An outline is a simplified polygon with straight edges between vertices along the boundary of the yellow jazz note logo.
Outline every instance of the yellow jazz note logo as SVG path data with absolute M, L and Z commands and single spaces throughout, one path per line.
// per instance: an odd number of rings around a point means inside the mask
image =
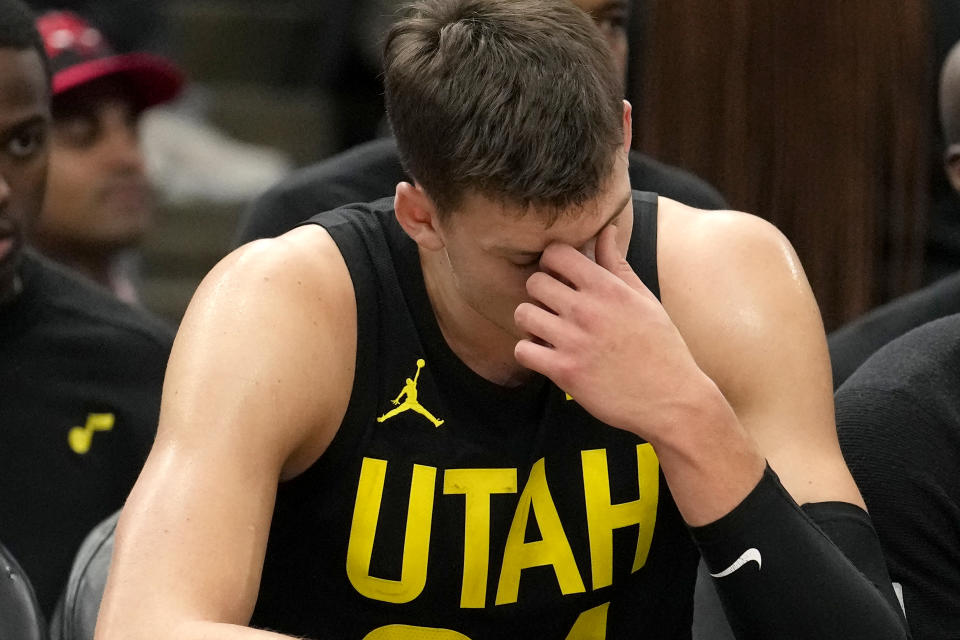
M 396 398 L 390 401 L 396 407 L 385 414 L 377 418 L 377 421 L 381 423 L 407 410 L 412 410 L 422 415 L 432 422 L 436 428 L 440 426 L 445 422 L 441 419 L 438 419 L 434 416 L 418 402 L 418 397 L 417 384 L 420 372 L 425 364 L 425 360 L 421 358 L 416 361 L 417 369 L 413 379 L 407 378 L 406 382 L 401 391 Z
M 93 438 L 95 432 L 102 431 L 109 431 L 113 428 L 115 419 L 113 413 L 92 413 L 87 416 L 86 424 L 82 427 L 78 426 L 71 428 L 68 434 L 68 443 L 71 449 L 76 453 L 82 455 L 88 452 L 91 446 Z

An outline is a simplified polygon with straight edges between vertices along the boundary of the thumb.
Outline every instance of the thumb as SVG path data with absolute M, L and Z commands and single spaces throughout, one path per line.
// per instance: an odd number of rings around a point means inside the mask
M 620 251 L 616 243 L 616 226 L 610 225 L 601 232 L 597 238 L 595 252 L 597 264 L 616 276 L 632 288 L 639 290 L 645 290 L 646 288 Z

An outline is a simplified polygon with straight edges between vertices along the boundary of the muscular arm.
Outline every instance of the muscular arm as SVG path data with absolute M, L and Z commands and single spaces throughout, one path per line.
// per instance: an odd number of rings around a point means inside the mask
M 771 225 L 753 216 L 732 212 L 702 213 L 670 202 L 663 207 L 659 240 L 661 289 L 664 308 L 679 330 L 699 368 L 714 381 L 748 435 L 797 502 L 843 501 L 863 507 L 863 501 L 841 455 L 834 424 L 830 364 L 820 315 L 799 261 L 786 239 Z M 709 518 L 687 518 L 695 526 L 715 519 L 716 513 Z
M 175 343 L 165 382 L 158 435 L 151 454 L 120 518 L 112 566 L 97 629 L 97 640 L 120 638 L 274 638 L 278 635 L 242 628 L 249 621 L 256 598 L 278 480 L 298 474 L 318 457 L 332 437 L 345 410 L 353 375 L 355 328 L 353 294 L 346 268 L 328 235 L 317 228 L 303 228 L 281 238 L 247 246 L 224 260 L 203 282 L 189 308 Z
M 597 418 L 638 434 L 653 444 L 677 506 L 692 529 L 711 572 L 722 573 L 749 549 L 758 548 L 764 560 L 718 580 L 718 589 L 740 637 L 806 638 L 810 637 L 901 638 L 905 633 L 894 605 L 876 539 L 862 510 L 863 502 L 841 456 L 833 420 L 830 372 L 822 326 L 813 297 L 789 243 L 767 223 L 741 213 L 706 214 L 661 199 L 659 270 L 663 306 L 655 300 L 616 251 L 613 231 L 601 233 L 597 243 L 597 268 L 570 247 L 549 247 L 542 260 L 546 269 L 572 284 L 569 288 L 547 274 L 531 276 L 527 289 L 546 309 L 522 304 L 517 313 L 518 324 L 543 342 L 521 341 L 517 348 L 518 360 L 552 378 Z M 829 502 L 838 506 L 824 516 L 825 526 L 837 540 L 851 529 L 855 540 L 873 540 L 871 552 L 856 554 L 856 568 L 796 504 Z M 766 461 L 781 476 L 783 488 L 772 472 L 765 472 Z M 842 542 L 851 553 L 858 545 Z
M 822 326 L 816 305 L 794 251 L 780 233 L 759 219 L 736 213 L 702 214 L 683 208 L 666 217 L 662 241 L 665 248 L 661 282 L 664 305 L 676 323 L 701 369 L 717 384 L 748 435 L 772 469 L 731 512 L 692 532 L 711 571 L 722 576 L 714 580 L 731 622 L 739 638 L 803 638 L 808 637 L 895 638 L 907 636 L 876 536 L 863 509 L 863 501 L 841 455 L 834 424 L 830 368 Z M 724 574 L 750 548 L 756 548 L 763 562 Z

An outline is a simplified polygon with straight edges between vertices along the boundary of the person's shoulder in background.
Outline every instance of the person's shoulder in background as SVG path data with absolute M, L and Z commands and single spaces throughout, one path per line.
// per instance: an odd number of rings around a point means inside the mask
M 836 389 L 875 352 L 888 343 L 911 330 L 939 318 L 960 312 L 960 271 L 913 293 L 903 296 L 877 308 L 831 333 L 828 338 L 833 373 L 834 389 Z
M 315 214 L 355 202 L 368 202 L 393 195 L 396 184 L 409 179 L 402 168 L 394 139 L 382 138 L 362 144 L 297 171 L 272 187 L 254 201 L 242 216 L 235 245 L 239 246 L 256 239 L 279 236 Z
M 24 270 L 25 292 L 33 304 L 34 324 L 48 326 L 52 329 L 80 333 L 76 328 L 81 327 L 92 336 L 112 335 L 115 341 L 123 337 L 124 341 L 104 346 L 134 346 L 138 348 L 154 350 L 159 355 L 168 355 L 173 342 L 174 328 L 146 310 L 119 300 L 106 289 L 75 274 L 68 269 L 30 251 L 25 257 Z M 148 353 L 130 354 L 131 360 L 147 357 Z
M 355 202 L 369 202 L 393 195 L 397 183 L 410 179 L 403 170 L 394 138 L 384 138 L 362 144 L 293 173 L 254 201 L 242 218 L 236 244 L 240 245 L 261 238 L 278 236 L 315 214 Z M 690 173 L 655 160 L 636 151 L 630 153 L 630 174 L 632 187 L 636 190 L 653 192 L 694 207 L 705 209 L 726 209 L 727 205 L 721 195 L 708 183 Z
M 145 311 L 118 300 L 110 291 L 33 252 L 26 252 L 20 269 L 22 288 L 18 296 L 0 308 L 0 386 L 4 394 L 0 407 L 0 423 L 5 426 L 0 453 L 0 483 L 6 492 L 0 515 L 5 524 L 4 543 L 13 552 L 32 582 L 45 616 L 52 612 L 66 580 L 74 551 L 91 527 L 121 506 L 134 483 L 155 437 L 163 380 L 173 340 L 173 329 Z
M 879 349 L 839 387 L 835 399 L 838 436 L 843 455 L 860 489 L 881 542 L 894 585 L 915 638 L 953 638 L 960 625 L 960 549 L 956 544 L 960 531 L 960 314 L 954 314 L 913 329 Z
M 722 195 L 709 183 L 686 170 L 664 163 L 638 151 L 631 151 L 629 169 L 632 189 L 652 192 L 695 208 L 710 210 L 728 209 L 728 205 Z

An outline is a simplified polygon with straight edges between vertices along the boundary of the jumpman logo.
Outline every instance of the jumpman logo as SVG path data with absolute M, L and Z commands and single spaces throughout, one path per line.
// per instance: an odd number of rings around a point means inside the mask
M 444 424 L 444 420 L 439 420 L 434 416 L 418 402 L 417 382 L 421 369 L 425 364 L 425 360 L 421 358 L 417 360 L 417 370 L 414 379 L 407 378 L 406 383 L 397 397 L 390 402 L 397 407 L 376 419 L 381 423 L 407 410 L 412 410 L 422 415 L 432 422 L 436 428 Z M 400 400 L 405 397 L 401 405 Z

